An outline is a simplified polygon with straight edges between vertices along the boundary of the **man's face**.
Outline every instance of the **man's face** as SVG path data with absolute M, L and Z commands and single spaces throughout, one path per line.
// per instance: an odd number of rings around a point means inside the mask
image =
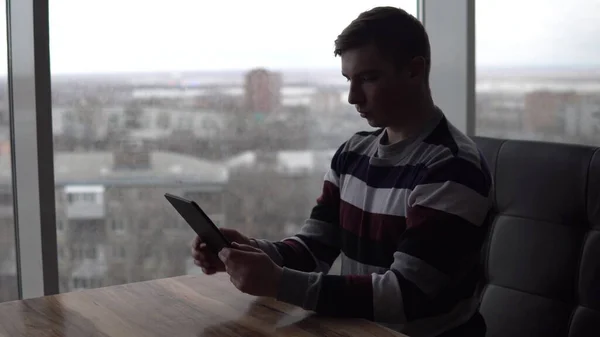
M 401 126 L 406 117 L 402 115 L 408 111 L 418 93 L 417 89 L 421 83 L 419 78 L 415 78 L 414 73 L 410 71 L 410 65 L 401 68 L 388 58 L 384 57 L 373 44 L 345 51 L 341 54 L 342 68 L 342 73 L 350 83 L 348 102 L 355 106 L 361 117 L 365 118 L 372 127 Z

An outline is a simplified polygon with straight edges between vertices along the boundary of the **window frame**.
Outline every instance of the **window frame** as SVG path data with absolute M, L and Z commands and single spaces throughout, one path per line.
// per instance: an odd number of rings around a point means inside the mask
M 49 44 L 49 0 L 6 0 L 7 22 L 8 90 L 10 120 L 13 193 L 19 298 L 24 299 L 59 293 L 59 279 L 56 228 L 54 162 L 51 93 L 50 55 Z M 474 135 L 475 117 L 475 17 L 475 0 L 455 0 L 435 1 L 417 0 L 417 14 L 429 33 L 432 44 L 432 71 L 430 80 L 434 100 L 443 109 L 454 124 L 469 135 Z M 455 54 L 452 58 L 447 58 L 447 47 Z
M 475 90 L 476 83 L 475 52 L 475 0 L 458 0 L 430 1 L 420 0 L 418 6 L 419 17 L 428 32 L 431 45 L 431 66 L 430 85 L 434 101 L 444 112 L 449 121 L 460 130 L 469 136 L 475 136 L 476 117 L 475 112 L 476 103 Z
M 6 0 L 8 98 L 9 103 L 13 197 L 14 212 L 16 260 L 19 298 L 24 299 L 59 293 L 55 197 L 53 137 L 51 106 L 51 90 L 49 48 L 49 21 L 48 0 Z

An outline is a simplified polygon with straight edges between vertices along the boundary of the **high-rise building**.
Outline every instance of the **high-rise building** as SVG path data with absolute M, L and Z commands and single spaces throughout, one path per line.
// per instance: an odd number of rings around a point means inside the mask
M 566 120 L 565 112 L 569 106 L 577 104 L 578 100 L 578 95 L 574 92 L 536 91 L 529 93 L 525 96 L 524 125 L 526 131 L 548 135 L 553 134 L 565 135 Z
M 312 94 L 310 103 L 311 109 L 317 112 L 322 113 L 340 113 L 342 110 L 343 100 L 343 96 L 341 92 L 333 88 L 320 88 L 313 94 Z
M 278 109 L 281 103 L 281 99 L 282 77 L 280 73 L 270 71 L 263 68 L 257 68 L 248 72 L 245 77 L 245 111 L 253 113 L 271 113 Z

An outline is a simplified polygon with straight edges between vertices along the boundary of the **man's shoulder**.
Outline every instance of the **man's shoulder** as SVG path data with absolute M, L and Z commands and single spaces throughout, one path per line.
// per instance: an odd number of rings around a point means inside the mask
M 417 185 L 441 186 L 452 182 L 452 188 L 448 187 L 445 193 L 464 193 L 464 187 L 474 191 L 484 197 L 489 197 L 493 182 L 489 168 L 483 155 L 474 141 L 447 121 L 442 121 L 439 125 L 423 143 L 426 160 L 425 171 Z M 455 191 L 452 189 L 460 185 L 464 186 Z
M 432 169 L 439 166 L 444 166 L 445 164 L 458 163 L 476 167 L 477 169 L 487 173 L 488 168 L 484 158 L 476 143 L 469 137 L 455 127 L 444 117 L 430 135 L 424 139 L 424 156 L 428 158 L 428 168 Z

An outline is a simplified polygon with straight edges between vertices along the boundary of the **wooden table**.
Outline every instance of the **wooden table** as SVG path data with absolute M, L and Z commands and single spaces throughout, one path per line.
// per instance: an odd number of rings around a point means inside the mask
M 298 308 L 270 299 L 253 297 L 240 292 L 232 286 L 226 275 L 203 276 L 185 276 L 68 293 L 0 304 L 0 336 L 53 337 L 57 336 L 74 337 L 109 336 L 145 337 L 162 336 L 174 337 L 183 336 L 358 336 L 404 336 L 377 324 L 363 320 L 348 320 L 319 317 Z

